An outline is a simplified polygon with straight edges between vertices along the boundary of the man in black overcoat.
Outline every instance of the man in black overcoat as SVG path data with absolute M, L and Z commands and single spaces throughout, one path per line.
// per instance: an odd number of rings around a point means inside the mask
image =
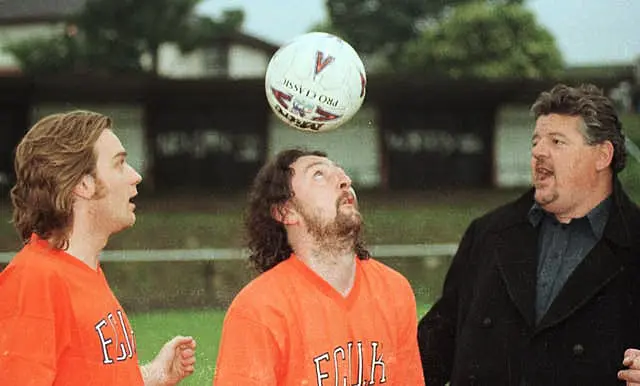
M 612 103 L 593 84 L 574 88 L 558 84 L 550 91 L 541 93 L 532 108 L 536 121 L 532 137 L 531 167 L 533 188 L 521 197 L 473 221 L 466 231 L 447 274 L 441 297 L 419 323 L 418 335 L 426 386 L 452 385 L 521 386 L 594 386 L 625 385 L 618 377 L 618 371 L 623 369 L 623 358 L 626 348 L 640 348 L 640 211 L 624 191 L 616 176 L 624 168 L 626 157 L 625 140 L 619 119 Z

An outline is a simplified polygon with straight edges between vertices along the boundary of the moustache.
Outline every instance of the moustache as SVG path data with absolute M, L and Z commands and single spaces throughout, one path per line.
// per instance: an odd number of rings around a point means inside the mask
M 336 206 L 339 207 L 340 205 L 347 204 L 355 205 L 356 201 L 355 197 L 353 193 L 349 191 L 347 191 L 340 195 L 336 202 Z
M 554 171 L 553 167 L 542 162 L 537 162 L 534 167 L 534 171 L 538 174 L 552 174 Z

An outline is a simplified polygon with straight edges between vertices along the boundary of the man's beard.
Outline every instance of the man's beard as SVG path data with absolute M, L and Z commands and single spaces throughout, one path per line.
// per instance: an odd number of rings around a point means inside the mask
M 333 221 L 327 222 L 317 212 L 311 213 L 299 207 L 298 210 L 304 220 L 310 235 L 321 245 L 326 248 L 335 249 L 353 249 L 357 241 L 361 240 L 362 224 L 362 219 L 360 213 L 356 211 L 345 213 L 341 211 L 337 203 L 337 213 Z

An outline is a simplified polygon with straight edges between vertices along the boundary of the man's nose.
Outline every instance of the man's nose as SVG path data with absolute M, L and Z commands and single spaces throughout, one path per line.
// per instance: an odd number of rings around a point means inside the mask
M 532 145 L 531 153 L 532 157 L 537 159 L 540 158 L 544 157 L 548 154 L 546 146 L 544 144 L 540 142 L 533 146 Z
M 348 189 L 351 187 L 352 181 L 349 176 L 345 173 L 343 169 L 339 169 L 339 187 L 344 190 Z

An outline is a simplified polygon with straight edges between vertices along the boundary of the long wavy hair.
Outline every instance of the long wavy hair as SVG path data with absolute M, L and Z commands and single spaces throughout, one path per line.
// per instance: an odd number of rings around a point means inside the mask
M 583 135 L 586 142 L 590 145 L 598 144 L 608 140 L 613 144 L 614 152 L 611 167 L 615 175 L 623 170 L 626 164 L 626 153 L 625 138 L 622 128 L 622 124 L 611 100 L 605 96 L 601 90 L 592 84 L 585 84 L 575 88 L 562 84 L 558 84 L 549 91 L 541 93 L 531 109 L 536 119 L 542 115 L 555 114 L 579 116 L 584 120 Z
M 60 249 L 68 249 L 68 236 L 73 220 L 73 189 L 85 175 L 96 175 L 96 157 L 94 146 L 103 131 L 112 127 L 111 119 L 103 115 L 87 111 L 72 111 L 72 112 L 50 115 L 37 122 L 25 135 L 17 147 L 14 162 L 16 181 L 10 193 L 13 206 L 13 223 L 23 243 L 28 243 L 32 232 L 44 239 L 49 239 L 53 247 Z
M 271 161 L 264 165 L 255 178 L 249 194 L 249 204 L 245 222 L 248 235 L 249 261 L 258 272 L 263 273 L 290 257 L 292 249 L 288 241 L 286 230 L 283 224 L 273 218 L 272 211 L 295 196 L 291 184 L 293 173 L 291 166 L 298 158 L 305 156 L 314 156 L 327 157 L 326 153 L 319 151 L 313 151 L 298 149 L 290 149 L 279 152 Z M 354 249 L 359 259 L 367 259 L 371 256 L 362 239 L 358 236 Z

